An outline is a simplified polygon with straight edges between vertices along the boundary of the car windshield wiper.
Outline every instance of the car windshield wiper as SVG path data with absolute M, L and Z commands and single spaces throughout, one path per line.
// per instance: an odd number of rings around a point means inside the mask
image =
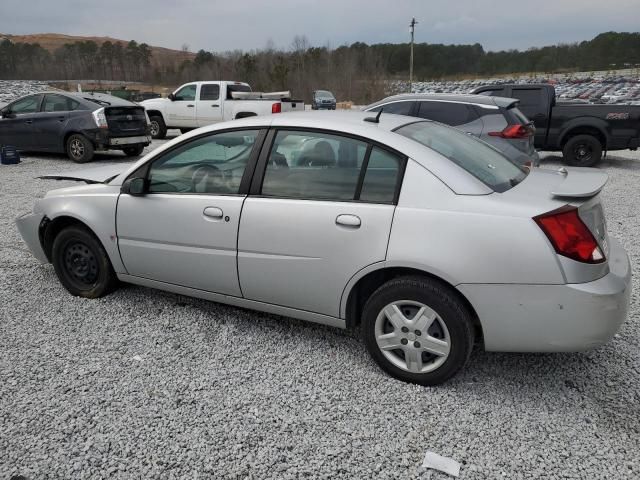
M 111 104 L 111 103 L 104 100 L 102 100 L 94 98 L 86 98 L 85 96 L 85 99 L 93 102 L 99 104 L 97 105 L 106 106 L 110 106 Z

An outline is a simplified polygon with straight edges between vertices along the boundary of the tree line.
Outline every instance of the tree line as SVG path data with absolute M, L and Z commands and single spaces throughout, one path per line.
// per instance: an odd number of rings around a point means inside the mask
M 407 78 L 410 44 L 367 44 L 359 42 L 334 48 L 312 46 L 304 36 L 296 36 L 288 49 L 277 49 L 270 43 L 263 49 L 246 52 L 238 51 L 219 53 L 201 50 L 187 58 L 177 55 L 155 58 L 149 45 L 132 41 L 125 43 L 107 41 L 99 45 L 93 41 L 76 41 L 50 52 L 38 44 L 14 43 L 6 39 L 0 43 L 0 79 L 66 80 L 98 79 L 108 81 L 136 81 L 171 86 L 200 79 L 232 79 L 250 82 L 256 90 L 292 90 L 295 96 L 308 101 L 312 90 L 321 88 L 334 91 L 338 98 L 366 102 L 379 98 L 387 92 L 389 80 Z M 525 50 L 485 51 L 479 43 L 471 45 L 449 45 L 420 43 L 415 45 L 414 76 L 417 80 L 426 80 L 515 73 L 604 70 L 640 66 L 640 33 L 606 32 L 588 41 Z

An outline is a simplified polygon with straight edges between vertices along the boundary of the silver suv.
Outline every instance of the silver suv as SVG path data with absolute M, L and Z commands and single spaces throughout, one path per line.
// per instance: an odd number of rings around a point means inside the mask
M 538 166 L 539 156 L 534 147 L 535 127 L 517 107 L 518 99 L 462 94 L 413 94 L 391 96 L 368 106 L 363 110 L 374 112 L 382 110 L 386 113 L 405 115 L 432 120 L 455 127 L 479 138 L 498 149 L 511 160 L 521 165 Z

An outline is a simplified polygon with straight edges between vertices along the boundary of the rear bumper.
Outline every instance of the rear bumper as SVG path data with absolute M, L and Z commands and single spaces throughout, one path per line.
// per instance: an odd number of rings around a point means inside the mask
M 50 263 L 42 247 L 39 234 L 40 226 L 44 217 L 44 214 L 38 213 L 27 213 L 17 218 L 15 222 L 20 233 L 24 241 L 27 245 L 34 256 L 42 263 Z
M 482 326 L 485 345 L 487 351 L 540 352 L 581 351 L 600 346 L 612 338 L 626 318 L 629 306 L 631 289 L 631 267 L 627 253 L 615 239 L 611 239 L 609 258 L 609 273 L 600 279 L 588 283 L 555 285 L 517 285 L 465 284 L 457 286 L 475 308 Z
M 97 149 L 108 149 L 112 148 L 117 149 L 125 147 L 123 146 L 141 145 L 148 146 L 151 142 L 151 137 L 148 127 L 144 134 L 139 134 L 128 136 L 115 136 L 107 129 L 100 129 L 96 128 L 83 131 L 82 133 L 88 138 L 89 138 Z

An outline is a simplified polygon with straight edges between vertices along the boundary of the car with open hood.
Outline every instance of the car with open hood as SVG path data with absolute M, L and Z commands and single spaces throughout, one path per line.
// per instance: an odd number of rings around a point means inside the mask
M 577 351 L 597 347 L 612 338 L 627 315 L 631 288 L 630 262 L 624 249 L 607 231 L 600 193 L 607 180 L 606 172 L 583 168 L 531 169 L 520 167 L 480 140 L 440 123 L 398 115 L 332 111 L 320 116 L 311 112 L 244 119 L 198 129 L 164 144 L 134 164 L 53 175 L 47 178 L 82 180 L 85 184 L 50 191 L 16 222 L 24 240 L 41 263 L 52 263 L 60 281 L 71 294 L 91 298 L 103 296 L 125 282 L 343 328 L 360 327 L 370 354 L 385 371 L 402 380 L 431 386 L 447 380 L 465 365 L 475 342 L 488 351 L 535 352 Z

